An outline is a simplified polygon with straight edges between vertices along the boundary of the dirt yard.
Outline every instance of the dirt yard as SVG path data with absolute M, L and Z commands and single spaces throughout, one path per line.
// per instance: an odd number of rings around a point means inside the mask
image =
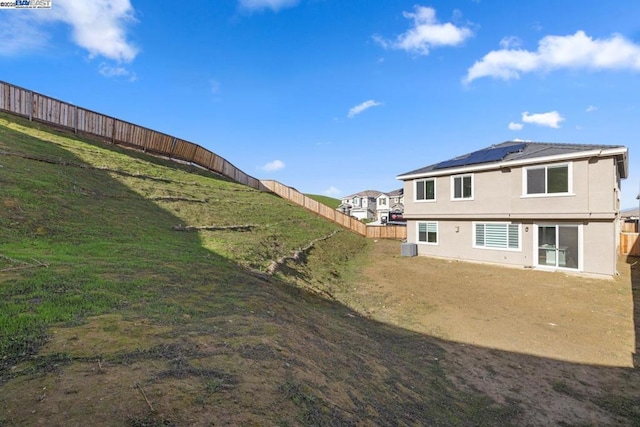
M 401 257 L 399 242 L 381 240 L 374 244 L 373 257 L 353 291 L 359 309 L 374 318 L 437 338 L 448 354 L 442 365 L 451 379 L 460 387 L 484 392 L 499 402 L 517 403 L 522 424 L 541 425 L 561 423 L 596 425 L 640 425 L 640 372 L 637 355 L 638 306 L 640 302 L 639 264 L 633 267 L 623 261 L 619 267 L 621 275 L 611 280 L 587 278 L 571 275 L 420 257 Z M 636 313 L 634 324 L 634 292 Z

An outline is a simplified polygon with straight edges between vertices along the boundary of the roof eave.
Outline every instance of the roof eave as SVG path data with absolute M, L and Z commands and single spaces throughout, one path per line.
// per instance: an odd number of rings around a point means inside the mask
M 601 157 L 622 156 L 623 160 L 623 169 L 620 173 L 622 179 L 627 178 L 628 168 L 627 147 L 616 147 L 605 149 L 597 149 L 559 155 L 539 157 L 518 160 L 518 159 L 455 168 L 439 169 L 421 173 L 398 175 L 396 179 L 405 181 L 424 177 L 441 176 L 488 170 L 527 165 L 584 158 Z

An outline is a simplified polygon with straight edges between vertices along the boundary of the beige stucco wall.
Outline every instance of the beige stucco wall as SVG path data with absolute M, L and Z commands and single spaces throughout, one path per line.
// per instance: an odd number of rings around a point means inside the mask
M 581 225 L 582 251 L 582 263 L 580 272 L 610 276 L 616 274 L 617 251 L 616 217 L 618 206 L 618 180 L 614 158 L 576 160 L 572 162 L 572 194 L 560 196 L 523 197 L 523 168 L 519 167 L 508 170 L 493 170 L 473 173 L 473 200 L 451 201 L 451 176 L 436 177 L 436 202 L 414 202 L 414 180 L 405 181 L 404 187 L 408 242 L 417 243 L 416 220 L 438 221 L 438 245 L 418 243 L 418 254 L 429 256 L 530 267 L 535 265 L 537 254 L 535 224 L 566 224 Z M 520 251 L 473 248 L 473 221 L 488 222 L 509 222 L 521 224 L 521 247 Z
M 582 264 L 581 269 L 575 271 L 597 275 L 611 276 L 616 274 L 616 261 L 615 222 L 594 221 L 583 223 L 578 223 L 574 221 L 560 221 L 556 222 L 527 220 L 515 223 L 521 223 L 521 250 L 482 249 L 473 247 L 473 220 L 438 220 L 438 244 L 434 245 L 417 242 L 416 221 L 408 221 L 407 228 L 407 242 L 417 243 L 418 250 L 418 255 L 439 257 L 453 259 L 528 267 L 536 266 L 537 249 L 534 224 L 561 224 L 581 225 L 582 247 Z M 547 270 L 553 269 L 545 266 L 536 267 Z
M 438 222 L 438 244 L 434 245 L 422 243 L 418 243 L 418 254 L 423 255 L 484 262 L 515 265 L 532 265 L 531 255 L 533 244 L 525 244 L 526 234 L 532 235 L 532 227 L 529 227 L 529 232 L 522 231 L 522 251 L 517 251 L 473 248 L 473 221 L 461 220 L 450 221 L 442 220 Z M 416 221 L 407 221 L 407 241 L 417 243 Z
M 523 195 L 523 168 L 519 167 L 506 170 L 493 170 L 473 173 L 473 200 L 451 200 L 451 176 L 436 176 L 436 201 L 415 201 L 415 180 L 404 181 L 405 207 L 405 217 L 409 219 L 429 217 L 465 218 L 482 217 L 519 218 L 524 219 L 532 216 L 551 219 L 564 218 L 580 218 L 584 219 L 603 218 L 613 218 L 617 210 L 616 198 L 617 179 L 614 158 L 607 158 L 590 161 L 585 159 L 572 162 L 573 190 L 571 195 L 532 197 Z

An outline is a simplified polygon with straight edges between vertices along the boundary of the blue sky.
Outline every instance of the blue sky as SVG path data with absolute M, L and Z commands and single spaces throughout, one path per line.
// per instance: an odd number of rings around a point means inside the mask
M 623 208 L 635 207 L 640 181 L 640 161 L 635 155 L 640 139 L 640 2 L 635 0 L 610 2 L 560 1 L 503 2 L 484 0 L 439 1 L 291 0 L 194 0 L 187 2 L 161 2 L 146 0 L 52 0 L 51 10 L 0 10 L 0 79 L 110 115 L 195 142 L 226 158 L 251 176 L 277 180 L 305 192 L 341 197 L 365 189 L 388 191 L 401 187 L 396 175 L 506 140 L 520 139 L 537 141 L 627 145 L 630 152 L 630 176 L 623 184 Z

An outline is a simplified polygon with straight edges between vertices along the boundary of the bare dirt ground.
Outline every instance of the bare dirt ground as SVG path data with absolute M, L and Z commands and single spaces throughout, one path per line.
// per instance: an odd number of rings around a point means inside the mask
M 521 408 L 520 422 L 531 425 L 640 425 L 640 372 L 637 355 L 638 319 L 640 264 L 632 266 L 635 260 L 623 261 L 619 264 L 620 276 L 610 280 L 422 257 L 400 257 L 400 243 L 382 240 L 375 243 L 372 255 L 375 262 L 370 262 L 353 288 L 355 305 L 373 318 L 437 338 L 448 355 L 442 363 L 448 375 L 458 386 L 481 391 L 501 403 L 515 403 Z

